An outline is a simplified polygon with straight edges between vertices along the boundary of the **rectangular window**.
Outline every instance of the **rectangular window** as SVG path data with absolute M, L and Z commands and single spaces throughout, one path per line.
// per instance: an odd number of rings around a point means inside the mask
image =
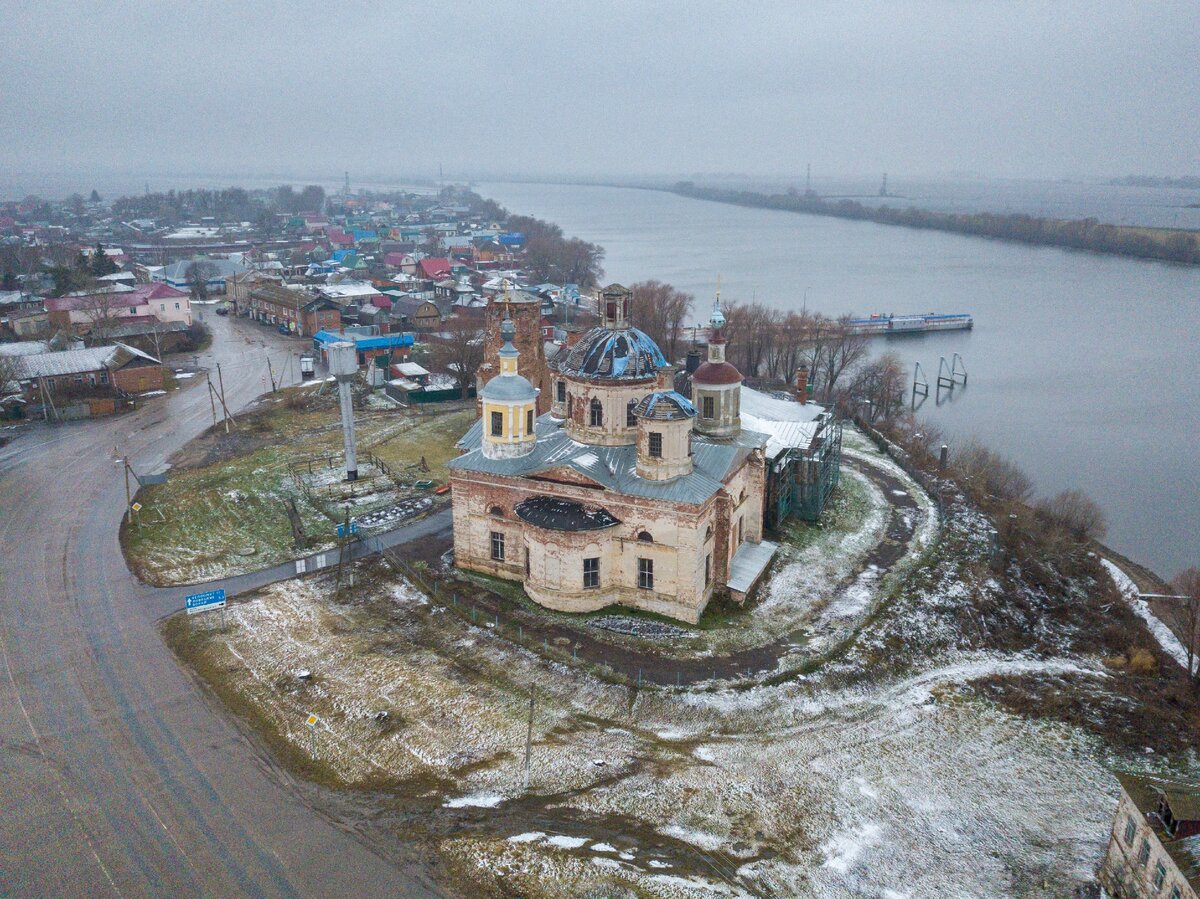
M 638 558 L 638 573 L 639 581 L 638 585 L 640 589 L 654 590 L 654 582 L 653 559 Z
M 491 559 L 502 562 L 505 558 L 505 535 L 501 532 L 491 532 Z
M 637 419 L 634 411 L 637 405 L 635 401 L 630 401 L 627 405 L 627 410 L 626 421 L 627 427 L 635 427 L 637 423 Z
M 177 301 L 174 305 L 175 310 L 179 310 L 180 309 L 180 305 Z
M 1170 894 L 1170 899 L 1182 899 L 1180 888 L 1177 885 L 1172 887 Z
M 704 573 L 704 583 L 706 587 L 711 583 L 711 553 L 705 556 Z
M 100 375 L 100 380 L 102 384 L 107 384 L 109 379 L 108 372 L 107 370 L 101 370 Z
M 556 381 L 557 400 L 563 403 L 566 399 L 566 382 L 562 380 Z
M 502 436 L 503 432 L 503 412 L 493 411 L 491 414 L 491 436 Z
M 160 311 L 165 311 L 165 304 L 160 303 Z
M 1147 838 L 1143 838 L 1139 852 L 1138 859 L 1138 864 L 1143 866 L 1147 863 L 1150 853 L 1150 846 Z
M 710 396 L 704 396 L 702 400 L 703 412 L 703 418 L 710 419 L 714 417 L 714 398 Z
M 526 422 L 526 434 L 534 434 L 535 424 L 534 412 L 532 409 L 527 411 Z
M 1153 881 L 1154 888 L 1157 890 L 1161 889 L 1166 875 L 1166 869 L 1162 861 L 1155 862 L 1156 863 Z
M 599 587 L 599 574 L 600 558 L 585 558 L 583 561 L 583 588 L 595 588 Z
M 738 540 L 739 546 L 744 540 L 744 519 L 739 516 L 738 525 Z
M 648 439 L 649 455 L 654 458 L 662 458 L 662 434 L 658 432 L 649 432 Z
M 1127 818 L 1124 834 L 1124 842 L 1128 845 L 1132 846 L 1133 841 L 1136 831 L 1136 823 L 1133 817 L 1131 816 Z

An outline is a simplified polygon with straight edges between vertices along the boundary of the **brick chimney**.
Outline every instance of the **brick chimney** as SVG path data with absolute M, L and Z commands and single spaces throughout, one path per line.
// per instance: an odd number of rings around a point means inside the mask
M 693 373 L 699 366 L 701 362 L 701 356 L 698 349 L 693 348 L 687 353 L 685 367 L 686 372 L 689 374 Z
M 808 402 L 808 366 L 802 365 L 796 370 L 795 389 L 796 400 L 803 404 Z

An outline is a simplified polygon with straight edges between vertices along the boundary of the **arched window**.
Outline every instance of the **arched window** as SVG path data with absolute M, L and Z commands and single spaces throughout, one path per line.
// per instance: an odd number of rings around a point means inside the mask
M 504 510 L 499 506 L 492 506 L 489 510 L 489 514 L 496 517 L 504 517 Z
M 713 535 L 713 531 L 711 526 L 707 526 L 705 534 L 705 541 L 711 540 Z
M 589 411 L 589 418 L 590 426 L 595 427 L 600 427 L 603 423 L 603 410 L 602 405 L 599 399 L 594 397 L 590 402 Z
M 651 534 L 647 531 L 642 531 L 638 532 L 637 539 L 639 542 L 650 543 L 654 543 L 653 538 Z
M 746 494 L 744 488 L 740 493 L 738 502 L 739 506 L 745 500 Z
M 630 400 L 627 405 L 626 424 L 628 427 L 632 427 L 636 426 L 637 420 L 634 411 L 637 405 L 637 400 Z

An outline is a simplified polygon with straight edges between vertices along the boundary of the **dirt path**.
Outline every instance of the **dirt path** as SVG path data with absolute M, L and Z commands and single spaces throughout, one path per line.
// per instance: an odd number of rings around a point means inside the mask
M 493 630 L 496 635 L 542 652 L 553 650 L 569 659 L 625 679 L 634 684 L 648 683 L 662 686 L 683 685 L 756 676 L 774 671 L 782 657 L 794 652 L 812 636 L 808 626 L 800 627 L 760 646 L 702 658 L 677 658 L 660 651 L 623 645 L 605 640 L 585 624 L 576 626 L 563 622 L 552 622 L 514 604 L 512 600 L 473 583 L 449 580 L 442 583 L 435 600 L 452 601 L 448 608 L 469 621 Z M 862 473 L 879 488 L 889 504 L 889 516 L 884 538 L 870 551 L 860 567 L 840 582 L 831 600 L 850 588 L 862 572 L 871 566 L 886 574 L 907 554 L 919 520 L 919 506 L 907 485 L 892 473 L 862 460 L 847 457 L 842 463 Z M 444 536 L 398 547 L 398 556 L 407 561 L 425 561 L 432 569 L 453 543 Z

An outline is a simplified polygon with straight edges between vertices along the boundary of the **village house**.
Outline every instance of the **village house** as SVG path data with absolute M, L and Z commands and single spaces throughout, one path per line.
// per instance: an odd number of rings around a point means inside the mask
M 1164 899 L 1196 899 L 1200 888 L 1200 784 L 1129 773 L 1116 773 L 1121 793 L 1105 857 L 1099 872 L 1099 880 L 1106 891 L 1117 899 L 1160 897 Z
M 489 317 L 505 316 L 498 329 L 497 369 L 480 391 L 481 417 L 458 443 L 464 454 L 450 462 L 456 566 L 520 582 L 533 601 L 558 611 L 587 612 L 618 603 L 695 623 L 718 590 L 744 602 L 778 547 L 761 539 L 766 435 L 742 428 L 736 401 L 741 375 L 725 359 L 720 310 L 714 312 L 714 341 L 710 343 L 711 415 L 702 418 L 691 401 L 673 390 L 673 370 L 653 340 L 630 324 L 631 291 L 613 284 L 600 294 L 601 324 L 583 335 L 556 365 L 550 411 L 540 417 L 536 411 L 541 392 L 522 372 L 516 322 L 506 314 L 513 305 L 494 301 Z M 525 344 L 541 347 L 540 302 L 527 304 Z
M 187 326 L 192 325 L 192 312 L 189 294 L 162 283 L 139 284 L 132 288 L 120 285 L 90 292 L 47 298 L 45 302 L 50 326 L 55 329 L 69 328 L 77 332 L 102 331 L 108 326 L 133 320 L 168 322 L 180 322 Z
M 276 284 L 266 284 L 252 290 L 246 303 L 252 318 L 258 321 L 274 325 L 284 325 L 290 333 L 307 337 L 324 330 L 335 330 L 341 326 L 340 306 L 324 297 L 315 295 L 303 289 L 295 289 Z
M 235 313 L 245 308 L 251 292 L 258 288 L 270 285 L 281 285 L 283 280 L 281 273 L 256 270 L 250 270 L 232 275 L 226 282 L 226 299 L 231 305 Z
M 75 408 L 86 407 L 79 415 L 111 414 L 116 408 L 116 399 L 122 396 L 163 389 L 164 375 L 160 361 L 146 353 L 121 343 L 111 345 L 16 356 L 10 360 L 11 378 L 16 381 L 31 410 L 42 409 L 50 416 L 59 417 L 67 406 Z

